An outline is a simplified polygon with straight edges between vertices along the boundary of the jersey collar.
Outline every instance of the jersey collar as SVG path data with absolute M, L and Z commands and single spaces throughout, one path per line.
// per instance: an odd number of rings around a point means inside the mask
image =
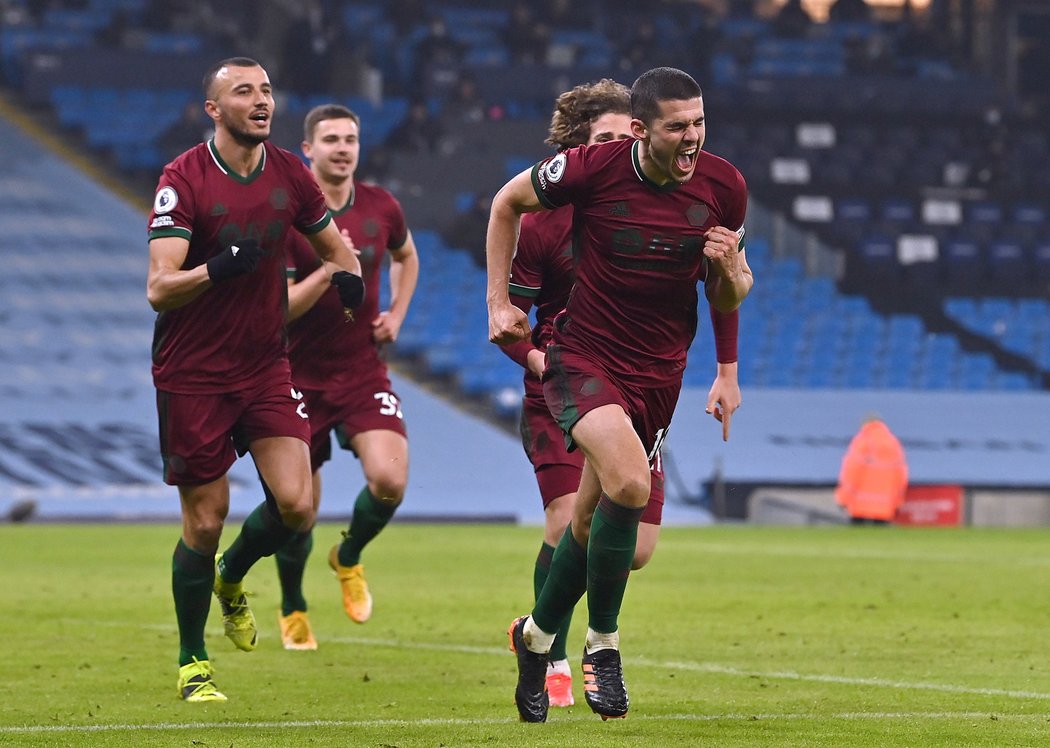
M 351 186 L 351 190 L 348 198 L 345 204 L 339 208 L 331 211 L 333 215 L 338 216 L 343 214 L 350 210 L 354 205 L 356 194 L 356 183 Z
M 264 144 L 261 158 L 258 165 L 251 173 L 246 176 L 242 176 L 233 171 L 224 161 L 218 151 L 213 138 L 207 141 L 208 150 L 214 162 L 217 166 L 224 174 L 237 181 L 246 184 L 251 182 L 263 172 L 265 166 L 267 151 Z
M 645 174 L 642 168 L 640 158 L 640 152 L 641 140 L 636 140 L 631 146 L 632 164 L 637 177 L 644 184 L 656 190 L 663 192 L 668 192 L 677 189 L 680 185 L 673 180 L 661 185 L 654 181 Z

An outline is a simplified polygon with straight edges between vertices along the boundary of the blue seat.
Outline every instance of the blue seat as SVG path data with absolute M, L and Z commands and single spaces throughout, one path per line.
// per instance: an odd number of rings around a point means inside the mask
M 985 271 L 981 248 L 977 241 L 967 236 L 948 239 L 944 244 L 941 255 L 945 283 L 949 292 L 963 294 L 979 289 L 984 280 Z
M 1027 253 L 1020 242 L 1007 239 L 993 241 L 988 248 L 988 268 L 991 279 L 998 284 L 998 291 L 1007 291 L 1012 286 L 1026 279 L 1030 273 Z

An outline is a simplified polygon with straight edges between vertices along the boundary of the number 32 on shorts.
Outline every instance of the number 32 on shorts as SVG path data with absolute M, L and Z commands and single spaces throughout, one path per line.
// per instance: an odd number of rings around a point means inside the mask
M 372 397 L 380 403 L 379 410 L 380 414 L 386 416 L 394 416 L 399 419 L 403 419 L 403 414 L 397 396 L 389 392 L 376 392 Z

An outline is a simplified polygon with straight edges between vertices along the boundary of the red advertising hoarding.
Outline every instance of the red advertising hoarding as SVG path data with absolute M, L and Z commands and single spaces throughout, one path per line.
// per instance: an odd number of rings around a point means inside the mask
M 925 485 L 921 486 L 909 486 L 904 502 L 899 508 L 894 522 L 903 525 L 928 526 L 957 526 L 962 523 L 963 513 L 963 487 L 958 485 Z

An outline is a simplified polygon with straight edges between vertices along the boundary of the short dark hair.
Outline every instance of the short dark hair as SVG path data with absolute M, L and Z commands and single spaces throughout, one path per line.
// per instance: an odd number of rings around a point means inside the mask
M 260 63 L 253 59 L 246 57 L 231 57 L 223 60 L 214 64 L 205 74 L 202 81 L 202 85 L 205 97 L 210 98 L 211 88 L 219 71 L 225 67 L 261 67 Z
M 702 98 L 702 91 L 699 85 L 690 75 L 679 69 L 668 67 L 658 67 L 645 72 L 636 79 L 631 90 L 631 115 L 649 126 L 659 113 L 659 102 L 675 100 L 687 100 L 695 98 Z
M 578 85 L 569 91 L 563 93 L 557 97 L 546 143 L 561 150 L 587 143 L 590 137 L 590 128 L 593 121 L 604 114 L 611 113 L 630 115 L 630 91 L 622 84 L 604 77 L 596 83 Z
M 325 104 L 316 106 L 309 111 L 304 119 L 304 140 L 311 143 L 317 126 L 322 121 L 333 119 L 350 119 L 360 127 L 360 117 L 350 109 L 342 105 L 336 104 Z

